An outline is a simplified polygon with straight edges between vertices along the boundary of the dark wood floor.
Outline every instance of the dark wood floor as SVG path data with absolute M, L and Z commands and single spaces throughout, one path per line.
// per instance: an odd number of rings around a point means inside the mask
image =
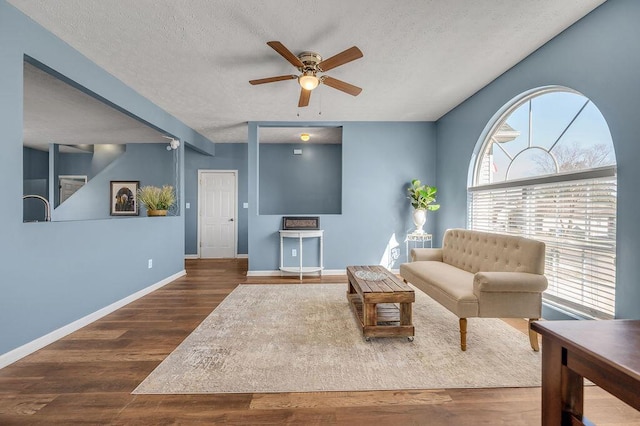
M 0 370 L 0 425 L 27 424 L 43 425 L 62 424 L 158 425 L 173 424 L 378 424 L 408 425 L 413 424 L 446 425 L 540 425 L 540 388 L 460 389 L 360 392 L 184 395 L 132 395 L 131 391 L 240 283 L 298 283 L 297 278 L 246 277 L 247 260 L 190 260 L 186 261 L 187 275 L 27 357 Z M 596 387 L 590 386 L 586 391 L 585 413 L 598 425 L 640 425 L 640 413 Z M 346 277 L 305 278 L 304 282 L 346 283 Z M 510 321 L 517 329 L 526 330 L 525 321 Z

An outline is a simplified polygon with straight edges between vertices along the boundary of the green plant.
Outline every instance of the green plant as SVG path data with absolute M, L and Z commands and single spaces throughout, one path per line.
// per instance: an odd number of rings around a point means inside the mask
M 173 206 L 176 200 L 176 198 L 173 186 L 165 185 L 162 188 L 154 186 L 144 186 L 138 189 L 138 196 L 139 202 L 145 206 L 147 210 L 167 210 Z
M 438 204 L 433 204 L 436 200 L 437 187 L 433 186 L 423 185 L 420 180 L 415 179 L 411 181 L 411 185 L 407 188 L 408 196 L 407 198 L 411 200 L 411 205 L 416 209 L 423 209 L 433 211 L 438 210 L 441 206 Z

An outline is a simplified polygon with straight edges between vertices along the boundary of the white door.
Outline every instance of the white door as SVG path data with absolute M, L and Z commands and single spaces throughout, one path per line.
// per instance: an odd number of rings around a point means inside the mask
M 199 252 L 201 258 L 235 258 L 237 252 L 236 248 L 237 220 L 236 215 L 237 195 L 236 191 L 237 185 L 237 171 L 199 171 L 199 236 L 200 248 Z

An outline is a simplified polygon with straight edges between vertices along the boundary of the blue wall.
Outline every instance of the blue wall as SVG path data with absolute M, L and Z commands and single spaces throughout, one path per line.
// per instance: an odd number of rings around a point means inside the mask
M 248 254 L 248 209 L 243 208 L 243 203 L 248 202 L 247 191 L 247 143 L 216 144 L 215 156 L 204 155 L 191 149 L 185 150 L 185 172 L 184 176 L 185 184 L 185 203 L 190 203 L 190 209 L 185 209 L 185 244 L 186 254 L 191 255 L 197 254 L 198 188 L 198 170 L 238 170 L 238 204 L 237 208 L 238 216 L 238 237 L 237 246 L 238 254 Z
M 262 143 L 259 150 L 260 214 L 300 215 L 341 214 L 342 184 L 342 144 L 288 144 Z M 293 154 L 294 149 L 299 149 L 303 154 Z
M 23 150 L 23 161 L 24 179 L 48 179 L 49 172 L 48 167 L 49 167 L 48 152 L 26 147 Z
M 638 140 L 640 133 L 640 121 L 637 116 L 640 109 L 640 31 L 640 2 L 633 0 L 608 1 L 453 110 L 437 122 L 437 181 L 442 207 L 436 219 L 438 240 L 446 228 L 466 226 L 467 188 L 467 174 L 472 156 L 479 147 L 478 142 L 486 125 L 501 107 L 520 94 L 535 88 L 551 85 L 561 85 L 577 90 L 592 100 L 607 120 L 613 139 L 618 163 L 618 187 L 616 316 L 620 318 L 640 318 L 640 264 L 637 260 L 640 249 L 640 228 L 637 223 L 640 200 L 637 188 L 640 181 L 640 144 Z
M 175 179 L 173 171 L 173 161 L 177 151 L 166 151 L 166 144 L 129 144 L 124 152 L 120 156 L 63 203 L 52 211 L 52 221 L 104 219 L 111 219 L 110 210 L 110 181 L 139 181 L 141 186 L 150 185 L 161 186 L 166 184 L 175 186 Z M 139 210 L 140 215 L 147 215 L 144 206 L 140 205 Z
M 399 245 L 401 256 L 392 267 L 397 268 L 405 255 L 404 238 L 406 231 L 412 228 L 410 205 L 406 197 L 406 188 L 412 178 L 418 178 L 427 183 L 435 183 L 435 124 L 424 122 L 346 122 L 338 124 L 343 126 L 342 162 L 342 215 L 319 215 L 321 227 L 324 231 L 324 246 L 325 268 L 331 270 L 343 269 L 349 264 L 380 264 L 390 245 Z M 258 215 L 257 195 L 258 179 L 257 165 L 259 150 L 257 139 L 259 125 L 276 125 L 276 123 L 263 123 L 249 122 L 249 271 L 273 271 L 279 268 L 279 234 L 282 215 Z M 425 230 L 431 231 L 433 222 L 428 221 Z M 292 123 L 277 123 L 277 125 L 286 126 Z M 299 126 L 307 123 L 294 123 Z
M 86 175 L 88 180 L 90 180 L 123 154 L 126 150 L 126 145 L 122 144 L 119 145 L 111 144 L 109 145 L 93 145 L 93 152 L 76 152 L 60 153 L 58 157 L 59 164 L 58 171 L 60 175 Z M 120 141 L 123 142 L 131 142 L 129 141 Z
M 24 176 L 23 187 L 23 195 L 39 195 L 48 198 L 49 159 L 48 158 L 48 152 L 25 147 L 23 150 L 23 172 Z M 23 217 L 24 221 L 33 221 L 44 220 L 46 214 L 43 203 L 39 200 L 30 198 L 23 201 Z
M 204 150 L 212 143 L 132 90 L 5 2 L 0 0 L 0 127 L 2 131 L 2 154 L 0 158 L 0 192 L 5 203 L 0 211 L 0 354 L 10 351 L 179 272 L 184 269 L 184 217 L 152 218 L 138 217 L 66 222 L 34 223 L 23 224 L 21 196 L 23 190 L 22 147 L 23 133 L 23 62 L 25 53 L 134 114 L 188 143 Z M 153 258 L 154 269 L 147 269 L 148 258 Z M 185 190 L 180 183 L 179 194 Z
M 57 168 L 59 175 L 86 175 L 89 181 L 94 175 L 91 170 L 91 166 L 93 155 L 93 153 L 87 152 L 81 153 L 58 153 L 57 160 L 58 163 Z

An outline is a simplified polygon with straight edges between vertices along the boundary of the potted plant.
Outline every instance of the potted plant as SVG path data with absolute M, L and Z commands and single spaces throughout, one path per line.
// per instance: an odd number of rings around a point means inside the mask
M 438 204 L 434 204 L 436 200 L 437 187 L 433 186 L 423 185 L 419 179 L 413 179 L 407 190 L 408 194 L 407 198 L 411 200 L 411 204 L 414 208 L 413 216 L 413 220 L 416 227 L 415 233 L 423 233 L 423 226 L 426 221 L 426 214 L 427 210 L 434 211 L 438 210 L 441 206 Z
M 168 210 L 175 204 L 176 198 L 173 186 L 167 185 L 160 187 L 154 186 L 144 186 L 138 189 L 138 196 L 139 202 L 143 204 L 147 210 L 147 216 L 166 216 Z

